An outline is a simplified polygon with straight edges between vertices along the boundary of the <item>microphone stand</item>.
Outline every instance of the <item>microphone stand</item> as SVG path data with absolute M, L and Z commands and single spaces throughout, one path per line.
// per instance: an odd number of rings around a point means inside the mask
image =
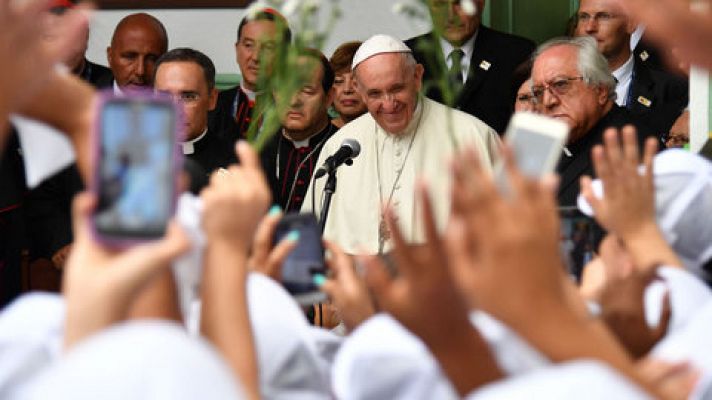
M 336 176 L 337 168 L 329 168 L 328 175 L 324 190 L 324 198 L 320 214 L 319 223 L 319 227 L 323 236 L 323 234 L 328 216 L 331 200 L 332 197 L 336 190 L 337 184 L 337 178 Z M 353 160 L 349 159 L 344 162 L 344 163 L 349 166 L 353 164 Z

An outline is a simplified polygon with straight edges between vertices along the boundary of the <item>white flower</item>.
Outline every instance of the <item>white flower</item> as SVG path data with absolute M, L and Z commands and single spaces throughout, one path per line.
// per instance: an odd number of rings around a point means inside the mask
M 300 6 L 301 0 L 287 0 L 282 7 L 282 13 L 285 17 L 286 18 L 294 14 Z
M 316 11 L 321 5 L 321 1 L 319 0 L 305 0 L 304 3 L 303 8 L 304 12 L 309 13 Z
M 399 14 L 403 13 L 406 9 L 406 5 L 401 2 L 400 2 L 393 4 L 392 9 L 391 11 L 395 14 Z
M 477 12 L 478 11 L 476 6 L 473 1 L 474 0 L 461 0 L 460 5 L 465 14 L 469 15 L 470 16 L 474 16 Z
M 310 43 L 314 42 L 317 37 L 317 33 L 313 30 L 309 29 L 310 30 L 305 30 L 302 34 L 302 38 L 306 43 Z
M 265 5 L 258 1 L 251 4 L 250 4 L 248 8 L 246 10 L 246 15 L 248 20 L 251 20 L 255 18 L 260 11 L 262 11 L 265 6 Z

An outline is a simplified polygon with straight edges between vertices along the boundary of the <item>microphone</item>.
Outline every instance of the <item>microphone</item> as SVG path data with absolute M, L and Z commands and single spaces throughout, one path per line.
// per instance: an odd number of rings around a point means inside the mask
M 336 170 L 341 165 L 345 163 L 350 166 L 353 158 L 357 157 L 360 153 L 360 143 L 354 139 L 345 139 L 342 143 L 340 148 L 332 155 L 327 158 L 322 166 L 315 173 L 315 178 L 319 178 Z

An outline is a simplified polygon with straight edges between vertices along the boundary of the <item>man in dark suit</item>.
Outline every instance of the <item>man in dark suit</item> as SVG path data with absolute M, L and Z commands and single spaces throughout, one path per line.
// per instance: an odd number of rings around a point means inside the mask
M 560 176 L 558 195 L 559 204 L 563 206 L 575 206 L 580 187 L 579 180 L 582 175 L 594 176 L 594 172 L 590 154 L 593 146 L 602 142 L 603 133 L 607 127 L 621 127 L 630 123 L 638 128 L 638 137 L 642 145 L 644 139 L 655 134 L 646 125 L 638 123 L 638 119 L 625 109 L 616 105 L 614 101 L 616 83 L 608 68 L 606 60 L 598 51 L 595 41 L 589 37 L 578 37 L 569 39 L 555 39 L 543 44 L 537 52 L 532 71 L 532 96 L 538 103 L 542 113 L 553 118 L 559 119 L 567 123 L 570 129 L 569 137 L 557 167 L 557 172 Z
M 215 109 L 210 113 L 209 124 L 211 130 L 225 134 L 224 138 L 232 143 L 245 137 L 252 121 L 253 115 L 260 112 L 254 108 L 259 108 L 263 100 L 268 100 L 271 95 L 265 91 L 265 84 L 270 74 L 270 69 L 279 46 L 290 44 L 291 34 L 286 19 L 273 9 L 267 8 L 256 13 L 253 17 L 245 16 L 240 23 L 237 32 L 237 40 L 235 44 L 236 59 L 241 73 L 241 83 L 237 86 L 220 92 Z
M 88 23 L 83 26 L 83 38 L 73 44 L 72 48 L 63 61 L 72 73 L 89 83 L 98 88 L 108 87 L 112 84 L 113 76 L 110 69 L 106 67 L 92 62 L 86 59 L 86 53 L 88 45 L 89 33 L 89 27 Z M 75 0 L 54 0 L 49 11 L 44 18 L 47 30 L 43 38 L 48 45 L 53 46 L 60 41 L 59 32 L 64 21 L 64 16 L 67 11 L 75 6 Z
M 217 169 L 226 167 L 236 161 L 234 146 L 224 141 L 218 133 L 208 128 L 208 112 L 214 108 L 217 100 L 217 91 L 215 87 L 215 67 L 211 60 L 204 54 L 196 50 L 185 48 L 178 48 L 165 53 L 156 63 L 154 89 L 172 96 L 182 105 L 183 113 L 185 137 L 181 146 L 183 154 L 189 159 L 193 160 L 204 170 L 204 174 L 208 175 Z
M 405 42 L 412 50 L 417 61 L 425 67 L 425 93 L 430 98 L 447 104 L 477 117 L 500 133 L 504 131 L 511 115 L 510 86 L 510 79 L 515 68 L 529 58 L 535 47 L 534 43 L 530 40 L 496 31 L 481 25 L 481 11 L 484 7 L 484 0 L 475 0 L 476 10 L 469 10 L 456 0 L 429 0 L 428 2 L 434 28 L 432 32 L 411 39 Z
M 616 93 L 617 93 L 616 104 L 629 110 L 632 114 L 646 119 L 649 125 L 660 134 L 666 133 L 688 103 L 688 85 L 686 80 L 670 73 L 651 68 L 641 59 L 635 58 L 630 48 L 631 36 L 635 29 L 635 23 L 628 18 L 616 0 L 581 0 L 577 16 L 576 36 L 588 35 L 595 38 L 599 50 L 607 60 L 610 69 L 617 80 Z

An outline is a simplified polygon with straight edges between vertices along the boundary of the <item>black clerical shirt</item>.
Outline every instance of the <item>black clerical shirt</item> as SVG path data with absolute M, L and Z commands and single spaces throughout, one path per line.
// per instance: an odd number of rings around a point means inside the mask
M 303 202 L 312 177 L 315 170 L 319 168 L 317 163 L 323 144 L 339 129 L 330 123 L 322 131 L 303 141 L 296 143 L 285 137 L 279 130 L 266 144 L 261 155 L 261 162 L 266 173 L 273 197 L 273 201 L 281 206 L 284 211 L 299 211 Z

